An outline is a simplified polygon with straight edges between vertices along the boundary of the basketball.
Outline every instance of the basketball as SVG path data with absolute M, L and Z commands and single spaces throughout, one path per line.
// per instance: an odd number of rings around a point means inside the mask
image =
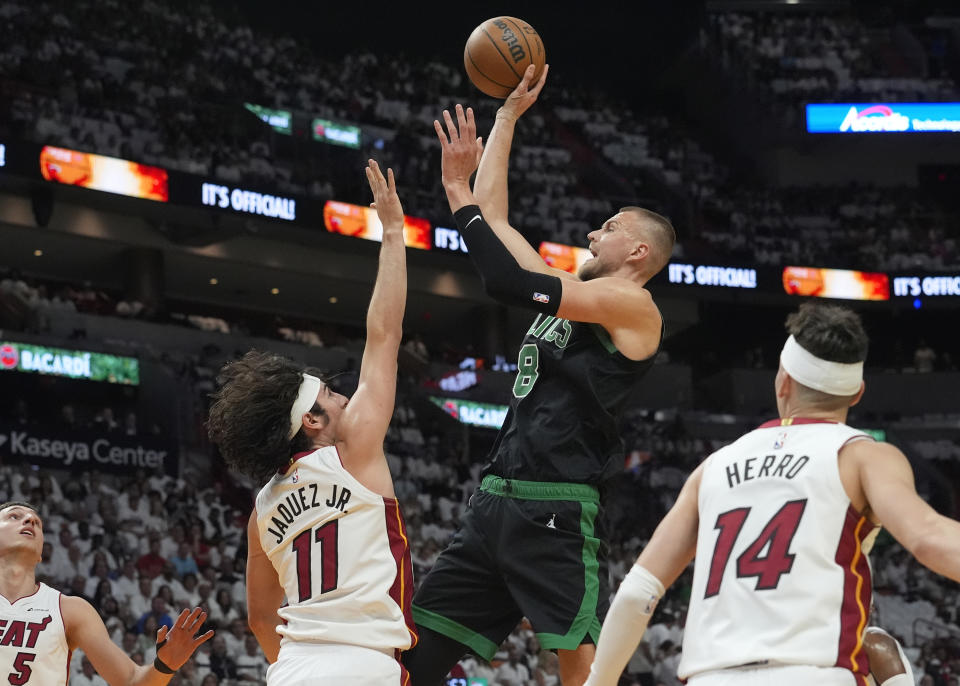
M 506 98 L 521 80 L 525 70 L 531 63 L 537 67 L 531 84 L 539 79 L 545 63 L 545 48 L 539 35 L 533 27 L 525 21 L 512 17 L 502 16 L 486 20 L 473 31 L 467 41 L 464 53 L 464 62 L 466 73 L 473 84 L 484 93 L 495 98 Z

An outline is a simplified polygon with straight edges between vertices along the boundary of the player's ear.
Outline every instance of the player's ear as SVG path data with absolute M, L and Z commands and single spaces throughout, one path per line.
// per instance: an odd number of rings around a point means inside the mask
M 790 391 L 793 381 L 793 380 L 785 371 L 782 366 L 780 366 L 775 378 L 775 394 L 777 398 L 786 398 Z
M 860 389 L 856 395 L 855 395 L 850 404 L 850 408 L 858 404 L 862 398 L 864 394 L 865 390 L 865 381 L 861 381 Z
M 647 257 L 650 253 L 650 247 L 648 243 L 642 241 L 637 243 L 631 252 L 629 257 L 636 259 L 643 259 Z
M 329 419 L 325 412 L 314 412 L 312 411 L 304 414 L 302 419 L 304 429 L 309 432 L 312 431 L 321 431 L 327 424 Z

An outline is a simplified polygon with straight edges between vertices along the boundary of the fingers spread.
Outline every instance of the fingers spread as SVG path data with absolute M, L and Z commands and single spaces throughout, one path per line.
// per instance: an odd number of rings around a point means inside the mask
M 451 144 L 456 143 L 459 139 L 459 133 L 448 110 L 444 110 L 443 117 L 447 127 Z
M 376 180 L 378 184 L 382 184 L 386 182 L 377 162 L 373 159 L 368 159 L 368 168 L 371 172 Z
M 208 640 L 213 637 L 215 632 L 212 630 L 208 630 L 206 633 L 198 637 L 194 641 L 194 648 L 195 648 Z
M 438 120 L 434 120 L 434 127 L 436 131 L 441 142 L 442 146 L 448 145 L 448 140 L 446 135 L 444 132 L 443 127 Z
M 468 107 L 466 110 L 466 130 L 465 137 L 474 138 L 476 134 L 476 126 L 474 114 L 473 109 Z
M 190 629 L 192 631 L 196 629 L 206 618 L 206 613 L 199 607 L 194 609 L 184 623 L 184 628 Z

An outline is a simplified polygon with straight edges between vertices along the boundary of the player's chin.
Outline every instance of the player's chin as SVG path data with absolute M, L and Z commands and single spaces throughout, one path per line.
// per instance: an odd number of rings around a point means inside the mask
M 577 275 L 580 280 L 585 281 L 595 278 L 599 275 L 598 272 L 596 262 L 597 258 L 593 257 L 583 263 L 578 270 Z

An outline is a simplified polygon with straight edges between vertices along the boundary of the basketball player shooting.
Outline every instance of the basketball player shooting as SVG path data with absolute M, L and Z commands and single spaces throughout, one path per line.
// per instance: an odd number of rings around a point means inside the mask
M 44 539 L 41 519 L 33 506 L 25 502 L 0 503 L 0 676 L 13 685 L 35 684 L 66 686 L 68 679 L 70 655 L 76 649 L 82 650 L 99 675 L 113 686 L 161 686 L 168 683 L 173 675 L 190 657 L 198 646 L 213 637 L 213 630 L 196 636 L 208 616 L 199 608 L 181 611 L 171 630 L 164 626 L 157 633 L 157 654 L 153 665 L 138 666 L 110 638 L 103 621 L 92 605 L 82 598 L 67 596 L 35 579 L 36 565 L 40 562 Z
M 416 640 L 411 616 L 412 568 L 406 533 L 382 444 L 394 409 L 398 356 L 407 291 L 403 215 L 391 169 L 385 178 L 374 160 L 370 160 L 366 173 L 383 230 L 377 276 L 367 314 L 366 339 L 356 393 L 349 399 L 333 391 L 318 375 L 279 355 L 254 351 L 224 367 L 207 426 L 229 466 L 263 483 L 248 524 L 247 598 L 249 623 L 269 662 L 266 683 L 287 685 L 340 684 L 355 686 L 405 685 L 409 682 L 397 657 Z
M 926 567 L 953 580 L 960 581 L 960 523 L 937 513 L 916 494 L 911 466 L 901 451 L 845 424 L 848 411 L 864 395 L 863 366 L 869 341 L 858 316 L 847 308 L 807 304 L 786 320 L 789 336 L 783 348 L 774 387 L 779 416 L 709 456 L 690 476 L 677 500 L 622 583 L 602 630 L 588 686 L 614 686 L 644 632 L 650 617 L 664 591 L 695 557 L 694 576 L 678 675 L 694 686 L 758 684 L 837 686 L 868 683 L 869 667 L 863 639 L 871 593 L 871 574 L 866 549 L 876 527 L 883 526 Z M 887 670 L 878 677 L 886 680 L 893 674 Z
M 537 99 L 547 72 L 531 90 L 532 66 L 500 110 L 485 152 L 479 142 L 472 110 L 456 106 L 455 117 L 443 112 L 444 125 L 434 122 L 442 150 L 442 180 L 449 204 L 488 294 L 504 304 L 526 308 L 536 313 L 520 351 L 511 407 L 475 495 L 450 546 L 440 556 L 415 597 L 414 612 L 422 642 L 404 658 L 416 686 L 437 686 L 468 647 L 488 661 L 521 618 L 529 618 L 543 648 L 558 650 L 562 683 L 577 686 L 585 680 L 607 604 L 606 566 L 598 523 L 600 485 L 622 469 L 624 448 L 617 429 L 619 414 L 632 388 L 652 365 L 662 337 L 663 320 L 644 284 L 670 260 L 675 230 L 665 218 L 639 207 L 626 207 L 587 235 L 592 256 L 575 275 L 550 268 L 507 220 L 507 166 L 515 122 Z M 474 192 L 468 183 L 480 163 Z

